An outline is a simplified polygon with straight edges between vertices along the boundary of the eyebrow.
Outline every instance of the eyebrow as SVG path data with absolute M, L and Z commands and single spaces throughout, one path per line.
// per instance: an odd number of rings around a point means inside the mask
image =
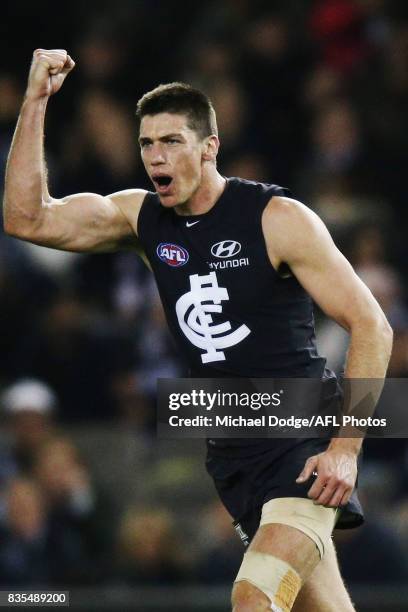
M 157 139 L 160 140 L 158 141 L 164 142 L 169 139 L 174 138 L 183 138 L 183 135 L 180 133 L 169 133 L 171 134 L 166 134 Z M 138 139 L 140 144 L 144 144 L 146 143 L 153 142 L 153 140 L 149 137 L 142 136 Z

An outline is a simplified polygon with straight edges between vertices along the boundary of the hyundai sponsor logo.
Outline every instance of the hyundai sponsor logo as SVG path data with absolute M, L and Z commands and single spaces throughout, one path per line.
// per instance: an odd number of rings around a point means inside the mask
M 226 240 L 218 242 L 211 247 L 211 254 L 218 258 L 228 258 L 233 256 L 237 254 L 241 251 L 241 245 L 239 242 L 231 240 Z
M 184 265 L 188 262 L 189 256 L 187 250 L 180 246 L 170 243 L 160 243 L 157 247 L 156 251 L 159 258 L 165 263 L 172 267 L 178 267 Z

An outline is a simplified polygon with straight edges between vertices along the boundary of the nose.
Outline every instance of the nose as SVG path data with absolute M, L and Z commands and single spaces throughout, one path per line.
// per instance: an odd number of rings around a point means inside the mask
M 151 154 L 150 161 L 153 166 L 161 165 L 166 163 L 166 160 L 163 148 L 160 143 L 155 143 L 152 147 L 150 153 Z

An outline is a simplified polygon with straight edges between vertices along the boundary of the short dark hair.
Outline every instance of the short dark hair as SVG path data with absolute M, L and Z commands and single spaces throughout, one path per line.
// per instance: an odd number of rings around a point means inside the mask
M 154 115 L 165 112 L 170 113 L 186 115 L 188 119 L 188 127 L 197 132 L 200 137 L 204 138 L 211 135 L 218 135 L 216 116 L 213 106 L 209 98 L 202 92 L 185 83 L 179 82 L 172 82 L 174 83 L 162 84 L 143 95 L 137 104 L 136 115 L 140 122 L 145 115 Z

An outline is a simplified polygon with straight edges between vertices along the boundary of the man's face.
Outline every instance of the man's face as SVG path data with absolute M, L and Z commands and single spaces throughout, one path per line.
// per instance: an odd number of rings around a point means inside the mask
M 203 142 L 195 131 L 188 127 L 188 118 L 183 114 L 161 113 L 156 115 L 145 115 L 141 120 L 139 141 L 141 148 L 142 161 L 149 176 L 153 183 L 162 204 L 167 207 L 172 207 L 187 202 L 200 186 L 202 169 Z

